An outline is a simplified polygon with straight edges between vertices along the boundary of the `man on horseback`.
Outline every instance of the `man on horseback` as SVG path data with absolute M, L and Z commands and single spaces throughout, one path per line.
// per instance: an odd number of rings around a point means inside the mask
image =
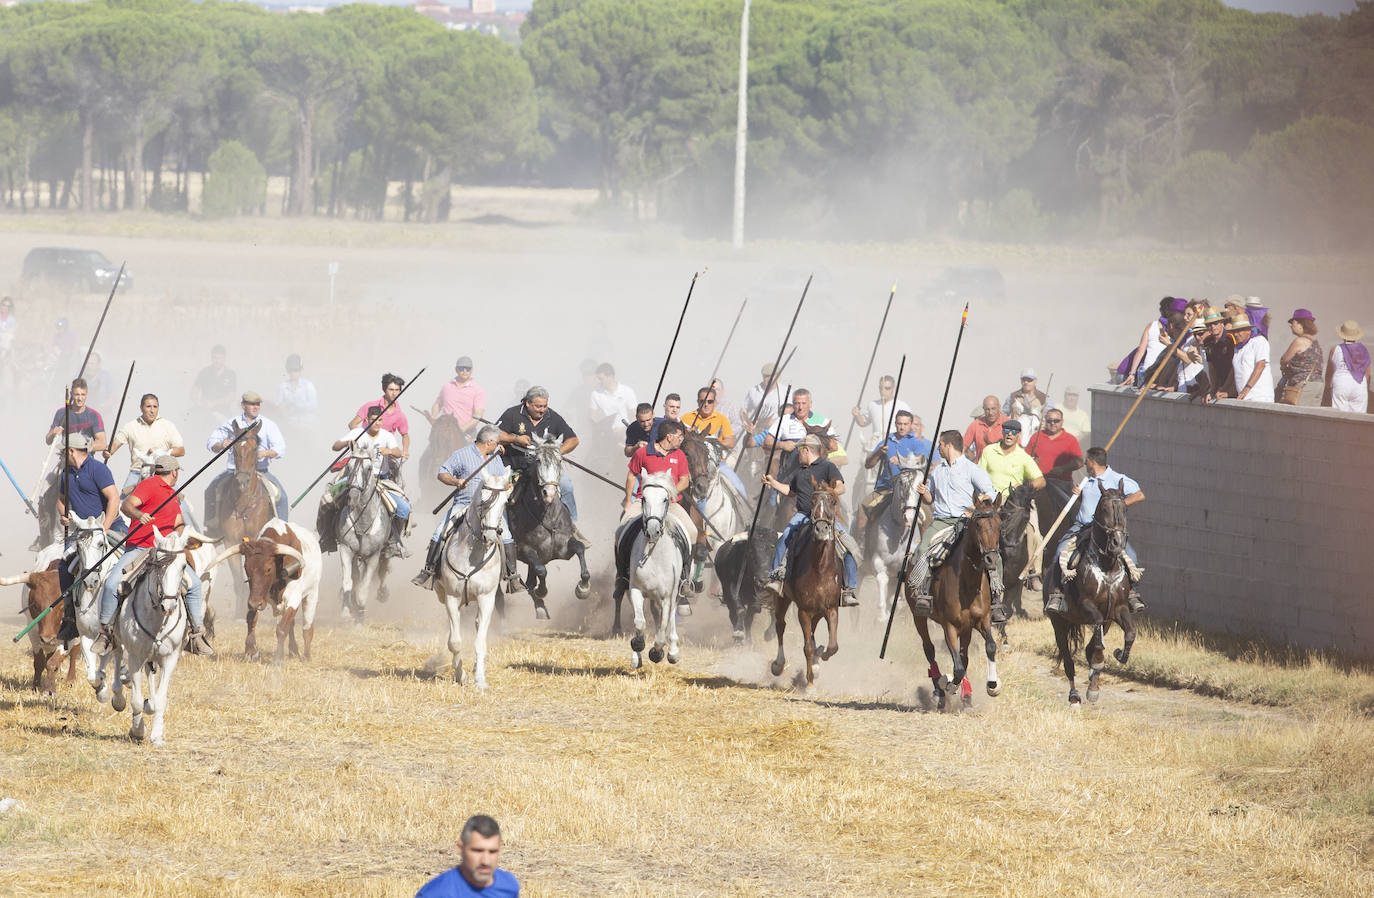
M 382 427 L 382 405 L 374 405 L 367 410 L 367 428 L 355 427 L 334 442 L 331 448 L 336 452 L 353 448 L 365 432 L 369 438 L 373 470 L 379 472 L 378 486 L 389 496 L 394 507 L 390 529 L 383 553 L 388 558 L 409 557 L 401 541 L 412 509 L 400 486 L 386 476 L 385 459 L 400 459 L 403 450 L 397 437 Z M 347 486 L 346 474 L 342 473 L 323 493 L 317 518 L 317 529 L 320 537 L 322 551 L 331 551 L 336 547 L 336 520 L 339 508 L 337 497 Z M 324 547 L 329 544 L 334 544 L 330 549 Z
M 386 410 L 382 417 L 381 426 L 400 440 L 401 455 L 389 456 L 387 477 L 399 483 L 401 478 L 401 466 L 410 455 L 410 437 L 407 417 L 396 400 L 405 385 L 405 378 L 387 372 L 381 379 L 383 394 L 380 399 L 363 403 L 347 426 L 351 429 L 360 427 L 367 418 L 369 408 L 376 406 Z
M 276 490 L 275 516 L 284 521 L 288 520 L 289 503 L 285 488 L 268 470 L 270 460 L 284 458 L 285 441 L 279 428 L 273 421 L 261 415 L 262 396 L 253 391 L 247 391 L 241 395 L 242 413 L 217 427 L 207 441 L 207 449 L 212 452 L 218 452 L 228 446 L 241 431 L 259 422 L 256 470 Z M 205 494 L 205 524 L 207 528 L 217 527 L 219 522 L 218 507 L 222 492 L 235 475 L 235 460 L 230 454 L 225 470 L 208 485 Z
M 87 382 L 81 378 L 75 378 L 71 384 L 68 406 L 56 410 L 50 428 L 45 437 L 45 443 L 51 445 L 61 434 L 65 427 L 72 433 L 82 433 L 90 439 L 89 452 L 100 452 L 106 447 L 107 439 L 101 415 L 95 410 L 86 406 L 88 391 Z
M 508 464 L 517 477 L 533 476 L 534 455 L 530 450 L 533 436 L 558 438 L 562 440 L 559 450 L 562 455 L 570 454 L 580 443 L 574 431 L 560 414 L 549 407 L 549 393 L 544 387 L 538 385 L 529 387 L 520 403 L 505 410 L 495 424 L 501 431 L 499 441 L 507 450 Z M 577 506 L 571 478 L 565 474 L 560 477 L 559 487 L 560 499 L 568 511 L 572 522 L 574 537 L 585 546 L 591 544 L 577 528 Z
M 633 537 L 628 532 L 626 524 L 640 515 L 641 483 L 643 475 L 666 472 L 671 475 L 675 491 L 667 512 L 687 538 L 696 535 L 699 542 L 702 536 L 699 513 L 694 515 L 682 505 L 683 495 L 690 482 L 688 460 L 680 448 L 684 440 L 686 429 L 682 422 L 665 420 L 658 425 L 658 442 L 654 444 L 655 452 L 650 454 L 648 446 L 639 447 L 630 459 L 625 485 L 625 497 L 622 506 L 622 523 L 617 532 L 615 550 L 616 573 L 613 596 L 619 598 L 629 586 L 629 566 Z M 688 567 L 684 561 L 684 573 Z
M 932 522 L 926 529 L 916 550 L 916 561 L 911 567 L 907 580 L 911 592 L 913 613 L 927 618 L 933 611 L 933 597 L 931 593 L 929 554 L 935 539 L 961 523 L 979 495 L 991 498 L 997 493 L 987 473 L 967 458 L 962 436 L 955 429 L 940 433 L 937 448 L 942 460 L 930 472 L 929 482 L 919 485 L 918 489 L 924 501 L 931 503 Z M 991 617 L 994 622 L 1006 621 L 1006 613 L 1002 603 L 1002 582 L 1001 559 L 998 555 L 995 571 L 989 573 L 989 584 L 993 599 Z
M 151 475 L 151 469 L 156 456 L 165 454 L 175 457 L 185 456 L 184 442 L 176 426 L 169 420 L 160 416 L 160 401 L 154 393 L 143 394 L 140 403 L 141 415 L 123 426 L 116 433 L 110 446 L 104 453 L 105 460 L 116 453 L 121 446 L 127 443 L 130 451 L 130 468 L 121 492 L 126 496 L 142 480 Z
M 154 459 L 154 475 L 140 482 L 123 502 L 121 509 L 132 523 L 124 553 L 113 567 L 102 585 L 99 603 L 100 634 L 91 647 L 96 655 L 105 655 L 113 648 L 114 634 L 112 624 L 117 612 L 119 587 L 125 571 L 148 552 L 154 544 L 154 527 L 163 537 L 184 527 L 179 500 L 167 501 L 174 491 L 180 468 L 177 458 L 164 454 Z M 183 575 L 185 584 L 185 604 L 190 626 L 185 649 L 191 653 L 211 656 L 215 654 L 204 634 L 204 602 L 202 584 L 196 572 L 188 564 Z
M 1111 469 L 1108 465 L 1106 449 L 1094 447 L 1088 450 L 1085 460 L 1086 478 L 1073 492 L 1079 496 L 1079 507 L 1073 523 L 1058 544 L 1055 563 L 1050 570 L 1051 587 L 1046 599 L 1045 611 L 1063 615 L 1069 613 L 1063 590 L 1065 580 L 1075 577 L 1080 542 L 1079 535 L 1092 525 L 1103 488 L 1118 489 L 1122 492 L 1125 506 L 1129 507 L 1144 501 L 1145 495 L 1136 481 Z M 1127 572 L 1130 583 L 1129 606 L 1133 614 L 1146 608 L 1135 586 L 1144 572 L 1139 567 L 1137 554 L 1128 539 L 1124 548 Z
M 761 369 L 762 380 L 747 392 L 739 421 L 743 430 L 753 433 L 763 432 L 775 420 L 786 402 L 782 387 L 775 377 L 775 365 L 767 362 Z
M 453 452 L 441 467 L 437 476 L 438 481 L 457 490 L 447 511 L 435 529 L 429 543 L 423 568 L 411 582 L 426 589 L 432 585 L 442 553 L 444 542 L 452 528 L 456 526 L 482 486 L 481 478 L 474 476 L 479 470 L 497 476 L 504 476 L 508 470 L 500 457 L 488 460 L 495 453 L 499 456 L 503 451 L 500 444 L 501 429 L 490 424 L 480 427 L 473 443 Z M 507 581 L 506 592 L 510 594 L 524 590 L 516 571 L 517 557 L 508 523 L 503 517 L 501 535 L 503 546 L 504 575 Z
M 66 528 L 73 517 L 81 519 L 97 518 L 106 531 L 122 532 L 125 528 L 119 517 L 119 493 L 109 468 L 89 454 L 90 440 L 83 432 L 69 435 L 67 456 L 61 467 L 66 480 L 66 491 L 54 485 L 59 520 Z M 61 638 L 65 640 L 75 638 L 75 611 L 71 594 L 67 591 L 74 579 L 73 564 L 80 566 L 75 542 L 69 535 L 59 570 L 59 582 L 65 594 Z
M 808 523 L 813 507 L 813 495 L 817 486 L 823 484 L 833 489 L 838 497 L 845 489 L 843 477 L 836 465 L 824 456 L 826 446 L 819 435 L 810 432 L 800 439 L 797 445 L 798 465 L 780 480 L 765 473 L 762 479 L 765 486 L 770 486 L 782 496 L 795 495 L 796 510 L 777 541 L 767 589 L 780 597 L 786 568 L 786 557 L 788 542 L 793 533 Z M 854 607 L 858 604 L 855 594 L 858 583 L 858 546 L 842 524 L 836 521 L 834 526 L 843 551 L 844 582 L 841 589 L 840 602 L 841 607 Z
M 726 452 L 735 448 L 736 441 L 731 424 L 727 416 L 718 410 L 718 401 L 715 387 L 708 386 L 697 390 L 697 409 L 682 417 L 682 421 L 687 427 L 715 437 Z M 747 497 L 748 493 L 738 474 L 723 459 L 718 468 L 721 474 L 742 496 Z
M 1020 420 L 1010 419 L 1002 424 L 1002 435 L 999 441 L 985 447 L 978 464 L 987 474 L 998 494 L 1004 498 L 1016 487 L 1028 481 L 1037 491 L 1045 486 L 1045 479 L 1035 461 L 1019 444 L 1022 429 Z
M 640 402 L 636 408 L 635 419 L 626 426 L 624 453 L 626 458 L 632 457 L 639 448 L 649 445 L 654 431 L 655 418 L 652 405 L 647 402 Z
M 891 493 L 893 477 L 900 472 L 902 459 L 912 456 L 924 457 L 930 453 L 931 445 L 920 433 L 920 422 L 910 411 L 903 409 L 896 412 L 894 420 L 894 431 L 876 445 L 865 460 L 864 465 L 865 470 L 878 469 L 873 492 L 860 503 L 856 515 L 854 533 L 856 542 L 863 544 L 868 518 Z
M 486 392 L 473 378 L 473 359 L 465 355 L 459 357 L 455 364 L 455 377 L 443 385 L 430 410 L 430 419 L 436 419 L 445 415 L 452 416 L 456 420 L 461 431 L 470 439 L 480 425 L 479 418 L 486 416 Z
M 777 444 L 784 452 L 794 454 L 785 457 L 778 467 L 780 471 L 796 459 L 795 452 L 807 435 L 814 435 L 820 443 L 822 456 L 838 467 L 846 462 L 845 455 L 830 420 L 813 411 L 811 392 L 804 388 L 796 388 L 792 395 L 792 412 L 784 417 L 779 429 Z M 763 449 L 770 449 L 775 441 L 771 433 L 764 436 Z

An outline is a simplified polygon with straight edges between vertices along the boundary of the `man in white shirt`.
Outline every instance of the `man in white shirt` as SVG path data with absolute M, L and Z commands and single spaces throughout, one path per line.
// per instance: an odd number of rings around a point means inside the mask
M 103 453 L 106 460 L 116 453 L 121 446 L 127 443 L 130 451 L 130 468 L 120 495 L 127 496 L 139 482 L 151 475 L 155 456 L 164 454 L 179 458 L 185 455 L 184 442 L 178 430 L 172 422 L 159 416 L 160 402 L 155 394 L 148 393 L 142 396 L 140 402 L 141 415 L 123 425 L 114 435 L 112 445 Z
M 1269 363 L 1270 349 L 1267 339 L 1259 334 L 1244 313 L 1234 319 L 1227 329 L 1235 336 L 1236 348 L 1233 358 L 1233 370 L 1240 400 L 1272 403 L 1274 399 L 1274 385 Z
M 767 430 L 785 403 L 782 385 L 774 378 L 775 366 L 771 363 L 766 363 L 761 370 L 762 380 L 748 391 L 739 417 L 741 433 L 759 433 Z M 756 426 L 751 424 L 757 420 Z
M 353 428 L 333 443 L 332 448 L 336 453 L 351 448 L 355 453 L 370 455 L 374 470 L 385 473 L 384 458 L 401 458 L 404 451 L 400 440 L 395 434 L 381 427 L 382 405 L 376 405 L 367 409 L 367 426 Z M 333 551 L 337 548 L 336 519 L 339 508 L 338 496 L 346 487 L 345 474 L 341 472 L 339 477 L 325 490 L 321 500 L 316 522 L 322 550 Z M 387 543 L 383 551 L 386 557 L 407 557 L 408 553 L 401 542 L 411 511 L 410 504 L 398 485 L 394 481 L 383 479 L 378 484 L 393 500 L 395 510 Z
M 615 370 L 609 363 L 602 363 L 595 369 L 596 386 L 590 395 L 588 410 L 597 448 L 603 450 L 618 446 L 623 440 L 624 427 L 635 419 L 637 400 L 633 390 L 625 384 L 617 382 Z
M 277 424 L 260 414 L 263 399 L 260 394 L 250 390 L 241 395 L 242 413 L 216 428 L 207 441 L 207 451 L 218 452 L 227 447 L 240 432 L 257 422 L 261 422 L 257 435 L 258 444 L 256 470 L 276 488 L 278 495 L 275 507 L 276 517 L 287 522 L 289 513 L 289 500 L 285 488 L 268 469 L 269 461 L 284 458 L 285 440 Z M 205 496 L 206 529 L 219 531 L 218 501 L 225 485 L 235 474 L 234 454 L 228 453 L 227 468 L 207 486 Z M 214 537 L 218 532 L 209 532 Z

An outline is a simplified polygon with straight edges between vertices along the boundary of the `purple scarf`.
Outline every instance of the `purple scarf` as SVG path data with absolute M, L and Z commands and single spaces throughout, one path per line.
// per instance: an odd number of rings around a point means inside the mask
M 1340 347 L 1344 357 L 1345 364 L 1354 379 L 1358 383 L 1364 382 L 1371 363 L 1371 356 L 1368 348 L 1361 343 L 1349 342 L 1341 342 Z

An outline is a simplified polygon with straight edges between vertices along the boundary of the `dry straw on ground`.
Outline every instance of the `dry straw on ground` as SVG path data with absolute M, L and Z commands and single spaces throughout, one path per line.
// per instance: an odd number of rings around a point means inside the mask
M 1106 678 L 1102 704 L 1075 714 L 1063 702 L 1063 683 L 1035 650 L 1045 624 L 1020 624 L 1011 635 L 1026 648 L 1003 656 L 1004 694 L 958 714 L 922 711 L 909 628 L 895 666 L 870 661 L 875 635 L 843 631 L 842 654 L 822 672 L 820 693 L 806 698 L 763 676 L 768 646 L 736 652 L 688 644 L 681 667 L 629 672 L 625 644 L 533 631 L 495 639 L 485 694 L 432 674 L 439 643 L 436 611 L 400 626 L 324 629 L 314 663 L 272 666 L 188 660 L 176 675 L 165 750 L 127 742 L 128 718 L 94 704 L 84 684 L 47 702 L 26 689 L 17 652 L 9 653 L 0 689 L 0 790 L 22 805 L 0 816 L 0 893 L 8 895 L 410 895 L 422 880 L 456 862 L 450 846 L 465 815 L 480 810 L 496 814 L 508 833 L 505 865 L 522 877 L 527 895 L 1062 895 L 1369 895 L 1373 889 L 1374 723 L 1339 700 L 1274 711 Z M 1137 657 L 1150 658 L 1165 643 L 1151 633 L 1138 642 Z M 241 624 L 219 640 L 227 648 L 242 636 Z

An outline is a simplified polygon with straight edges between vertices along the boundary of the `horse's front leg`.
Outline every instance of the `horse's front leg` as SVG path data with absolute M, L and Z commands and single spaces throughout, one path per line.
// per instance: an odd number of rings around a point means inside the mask
M 631 585 L 628 590 L 635 634 L 631 639 L 632 659 L 632 667 L 638 670 L 642 665 L 643 661 L 642 656 L 646 642 L 644 632 L 646 624 L 643 593 L 637 586 Z
M 354 608 L 354 557 L 351 551 L 341 540 L 338 545 L 338 552 L 341 568 L 341 607 L 344 618 L 348 619 L 353 616 Z
M 146 728 L 144 724 L 144 695 L 146 672 L 146 664 L 140 659 L 129 658 L 127 662 L 131 672 L 130 695 L 131 719 L 131 725 L 128 736 L 138 743 L 146 737 Z
M 775 632 L 778 646 L 776 658 L 772 663 L 770 669 L 773 676 L 781 676 L 785 668 L 785 655 L 783 642 L 786 623 L 786 613 L 789 601 L 785 594 L 781 597 L 776 597 L 774 601 L 773 627 Z
M 916 629 L 921 640 L 924 654 L 928 663 L 928 676 L 932 683 L 932 688 L 937 704 L 937 709 L 943 710 L 946 702 L 945 684 L 936 658 L 935 647 L 929 631 L 929 619 L 913 614 Z
M 677 627 L 677 616 L 674 606 L 674 600 L 676 596 L 676 582 L 663 603 L 663 620 L 660 627 L 667 629 L 667 651 L 666 658 L 670 664 L 677 664 L 680 659 L 680 645 Z
M 163 734 L 164 717 L 167 705 L 170 682 L 173 672 L 179 661 L 180 653 L 179 648 L 163 658 L 158 671 L 152 697 L 153 703 L 153 720 L 149 739 L 154 746 L 164 745 Z
M 821 653 L 821 660 L 827 660 L 835 655 L 838 650 L 838 606 L 832 606 L 826 610 L 824 617 L 827 625 L 828 641 L 826 648 Z
M 965 707 L 971 706 L 971 684 L 967 676 L 969 665 L 969 647 L 971 643 L 972 628 L 959 632 L 959 664 L 964 674 L 960 681 L 961 698 Z
M 1118 617 L 1118 623 L 1123 632 L 1123 647 L 1113 653 L 1118 663 L 1124 665 L 1128 664 L 1136 633 L 1131 612 L 1123 607 Z
M 957 626 L 951 623 L 943 624 L 946 646 L 951 658 L 953 669 L 953 674 L 950 678 L 950 685 L 961 690 L 966 673 L 966 665 L 962 662 L 959 644 L 960 635 Z
M 997 671 L 996 661 L 997 651 L 997 641 L 989 624 L 985 621 L 980 631 L 985 645 L 985 652 L 987 660 L 986 689 L 989 696 L 996 696 L 1000 694 L 1000 683 Z
M 1054 631 L 1056 644 L 1060 661 L 1069 684 L 1068 700 L 1071 706 L 1078 706 L 1081 702 L 1081 697 L 1076 688 L 1076 669 L 1074 657 L 1070 645 L 1070 630 L 1073 625 L 1062 619 L 1060 615 L 1055 614 L 1050 616 Z
M 535 607 L 535 614 L 536 620 L 549 620 L 550 616 L 544 600 L 548 593 L 547 582 L 547 566 L 541 561 L 537 561 L 531 564 L 531 574 L 532 582 L 530 591 Z
M 576 558 L 580 569 L 580 579 L 574 590 L 577 599 L 584 600 L 588 598 L 591 592 L 590 581 L 590 575 L 585 556 L 585 549 L 579 541 L 573 543 Z
M 1105 664 L 1105 645 L 1103 635 L 1103 623 L 1099 622 L 1093 625 L 1093 634 L 1089 642 L 1086 653 L 1090 671 L 1086 696 L 1089 702 L 1097 702 L 1099 695 L 1099 686 L 1100 676 Z
M 479 596 L 476 604 L 477 614 L 474 642 L 475 663 L 474 674 L 475 686 L 484 691 L 488 686 L 485 674 L 485 665 L 488 648 L 488 633 L 494 612 L 496 589 L 500 589 L 499 584 L 496 588 Z
M 872 565 L 875 584 L 878 593 L 879 603 L 879 620 L 886 620 L 889 613 L 889 601 L 888 592 L 890 576 L 890 572 L 887 565 L 876 553 Z
M 247 630 L 245 644 L 246 661 L 253 662 L 257 661 L 259 657 L 255 630 L 259 612 L 257 608 L 250 604 L 247 612 L 246 619 Z
M 461 601 L 459 597 L 447 593 L 441 584 L 438 586 L 445 609 L 448 624 L 447 647 L 451 657 L 454 683 L 462 684 L 464 680 L 464 674 L 461 656 L 462 645 L 461 632 Z
M 806 685 L 809 687 L 814 684 L 815 674 L 814 668 L 816 651 L 815 642 L 815 631 L 820 619 L 803 610 L 799 604 L 798 608 L 799 626 L 803 635 L 803 649 L 806 665 Z

